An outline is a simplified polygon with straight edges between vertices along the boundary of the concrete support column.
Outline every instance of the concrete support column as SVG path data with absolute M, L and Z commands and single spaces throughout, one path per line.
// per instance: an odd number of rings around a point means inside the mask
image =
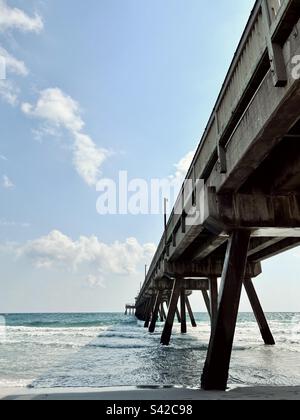
M 178 322 L 179 323 L 181 323 L 181 315 L 179 310 L 177 306 L 176 308 L 176 314 Z
M 218 281 L 217 277 L 212 277 L 209 279 L 210 295 L 211 321 L 212 325 L 212 329 L 213 329 L 216 323 L 218 311 Z
M 195 328 L 197 327 L 197 323 L 196 323 L 195 319 L 191 306 L 188 296 L 186 296 L 186 305 L 189 315 L 191 322 L 192 327 Z
M 246 270 L 247 258 L 250 240 L 250 231 L 238 230 L 233 232 L 228 242 L 222 277 L 222 281 L 220 291 L 220 298 L 217 319 L 213 329 L 210 342 L 206 361 L 202 377 L 202 388 L 205 390 L 226 390 L 231 356 L 236 325 L 242 287 Z
M 186 293 L 185 289 L 181 289 L 180 296 L 181 317 L 181 332 L 182 334 L 186 334 L 187 333 L 187 329 L 186 310 Z
M 162 301 L 163 291 L 160 290 L 157 294 L 156 297 L 153 314 L 152 317 L 151 322 L 149 327 L 149 331 L 150 333 L 154 333 L 156 328 L 156 325 L 158 318 L 160 306 Z
M 150 299 L 148 308 L 147 313 L 147 314 L 144 326 L 145 328 L 149 328 L 150 323 L 152 316 L 153 309 L 155 302 L 155 296 L 152 296 Z
M 255 316 L 261 333 L 263 339 L 266 345 L 275 345 L 275 341 L 272 334 L 263 310 L 256 292 L 252 280 L 249 278 L 244 278 L 244 285 Z
M 211 310 L 210 299 L 208 294 L 206 290 L 203 290 L 202 293 L 206 308 L 207 308 L 208 313 L 211 319 Z
M 175 280 L 174 283 L 172 294 L 170 301 L 167 318 L 162 335 L 161 340 L 161 344 L 167 346 L 170 344 L 170 340 L 171 338 L 174 321 L 175 316 L 178 302 L 180 294 L 180 289 L 178 286 L 178 280 Z
M 161 322 L 164 322 L 166 319 L 166 313 L 164 307 L 164 301 L 163 303 L 162 301 L 160 310 L 161 318 Z

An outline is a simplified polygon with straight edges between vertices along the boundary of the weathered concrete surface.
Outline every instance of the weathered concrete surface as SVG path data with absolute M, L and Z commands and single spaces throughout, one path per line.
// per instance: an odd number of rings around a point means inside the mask
M 182 214 L 172 213 L 138 299 L 139 304 L 153 287 L 153 281 L 166 275 L 170 277 L 178 275 L 196 277 L 220 276 L 222 273 L 227 241 L 232 229 L 243 228 L 252 230 L 249 251 L 249 259 L 258 262 L 299 244 L 300 228 L 299 195 L 300 191 L 300 146 L 300 80 L 293 77 L 294 62 L 293 57 L 300 54 L 300 0 L 284 0 L 278 10 L 266 18 L 264 0 L 258 0 L 254 8 L 233 60 L 188 174 L 189 179 L 204 178 L 205 184 L 204 189 L 192 191 L 181 191 L 179 198 L 184 197 L 184 209 Z M 269 55 L 282 61 L 287 79 L 277 87 L 274 75 L 278 69 L 278 63 L 270 62 Z M 199 211 L 192 225 L 188 224 L 191 210 L 194 204 Z M 178 269 L 165 264 L 181 264 L 185 269 Z M 272 0 L 268 0 L 267 5 L 272 10 Z M 257 238 L 262 239 L 262 243 L 257 243 Z

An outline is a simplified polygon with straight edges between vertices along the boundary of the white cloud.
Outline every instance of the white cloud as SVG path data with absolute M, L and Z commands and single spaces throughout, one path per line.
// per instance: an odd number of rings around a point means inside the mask
M 92 139 L 87 135 L 83 133 L 84 122 L 81 116 L 81 112 L 79 104 L 71 97 L 67 95 L 61 90 L 57 88 L 50 88 L 40 92 L 39 97 L 35 105 L 28 103 L 22 103 L 22 111 L 27 115 L 42 120 L 47 126 L 46 132 L 50 133 L 49 126 L 56 129 L 65 129 L 70 132 L 74 140 L 73 149 L 73 163 L 77 171 L 84 181 L 90 186 L 95 185 L 99 179 L 101 166 L 108 156 L 109 152 L 102 148 L 98 148 Z M 38 133 L 43 133 L 43 127 Z
M 28 76 L 28 70 L 26 67 L 25 63 L 17 59 L 7 52 L 4 48 L 0 46 L 0 57 L 5 57 L 5 63 L 6 73 L 13 73 L 22 76 Z M 0 81 L 0 97 L 7 103 L 12 106 L 16 106 L 18 103 L 19 89 L 13 81 L 6 79 Z
M 183 183 L 191 164 L 195 154 L 195 151 L 191 151 L 185 155 L 178 163 L 174 165 L 176 170 L 176 172 L 174 178 L 178 180 L 182 183 Z
M 1 227 L 5 227 L 9 228 L 14 227 L 29 228 L 30 226 L 30 224 L 28 223 L 23 223 L 25 222 L 19 223 L 20 222 L 9 221 L 5 219 L 0 219 L 0 225 Z
M 18 103 L 19 88 L 12 82 L 8 80 L 0 80 L 0 98 L 7 103 L 12 106 L 16 106 Z
M 85 282 L 90 288 L 104 288 L 105 290 L 105 282 L 102 276 L 90 275 L 88 275 Z
M 43 22 L 41 16 L 36 13 L 32 16 L 30 16 L 20 9 L 11 7 L 7 4 L 6 0 L 0 0 L 0 32 L 10 29 L 16 29 L 25 32 L 33 32 L 38 33 L 44 28 Z
M 124 276 L 136 273 L 141 264 L 149 263 L 153 256 L 156 248 L 154 244 L 141 244 L 134 238 L 130 238 L 123 242 L 115 242 L 112 244 L 106 244 L 102 242 L 95 236 L 81 236 L 76 242 L 58 230 L 54 230 L 47 235 L 37 239 L 29 241 L 22 245 L 8 245 L 7 250 L 29 260 L 36 268 L 51 269 L 72 270 L 76 272 L 80 270 L 88 273 L 85 277 L 86 283 L 92 287 L 103 287 L 103 280 L 111 275 L 117 275 Z
M 5 61 L 6 69 L 7 72 L 9 72 L 22 76 L 27 76 L 28 74 L 28 70 L 24 62 L 17 59 L 10 54 L 7 50 L 0 46 L 0 56 L 4 57 Z
M 4 161 L 8 161 L 7 157 L 3 155 L 0 155 L 0 160 Z
M 76 133 L 75 136 L 74 152 L 73 161 L 75 167 L 80 176 L 84 179 L 86 183 L 90 186 L 96 185 L 97 181 L 99 180 L 100 174 L 100 169 L 103 163 L 109 155 L 108 151 L 104 149 L 97 148 L 95 144 L 89 136 L 80 133 Z
M 28 115 L 34 117 L 44 120 L 54 125 L 59 128 L 65 128 L 74 133 L 80 132 L 84 128 L 84 123 L 80 115 L 80 108 L 78 103 L 59 89 L 57 88 L 40 91 L 40 95 L 35 106 L 25 102 L 22 106 L 23 112 Z
M 37 13 L 32 17 L 28 15 L 23 11 L 17 8 L 13 8 L 7 4 L 6 0 L 0 0 L 0 33 L 10 29 L 16 29 L 25 32 L 32 32 L 39 33 L 43 28 L 43 22 L 41 17 Z M 21 76 L 27 76 L 29 72 L 24 62 L 14 57 L 4 48 L 0 45 L 0 58 L 4 57 L 5 73 L 12 73 Z M 6 77 L 2 75 L 2 79 L 0 82 L 0 98 L 10 105 L 15 107 L 18 103 L 19 89 L 12 80 L 3 80 Z
M 3 188 L 7 189 L 11 189 L 15 187 L 14 183 L 11 180 L 7 175 L 3 175 L 2 180 L 2 184 Z

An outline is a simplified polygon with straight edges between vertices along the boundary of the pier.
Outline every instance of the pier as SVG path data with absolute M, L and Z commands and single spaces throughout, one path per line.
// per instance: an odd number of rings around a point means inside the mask
M 193 291 L 201 291 L 211 320 L 211 337 L 202 379 L 202 389 L 207 390 L 225 390 L 227 386 L 234 337 L 242 287 L 246 290 L 261 332 L 263 342 L 267 345 L 275 344 L 253 281 L 262 271 L 262 261 L 298 246 L 300 242 L 300 76 L 296 70 L 297 59 L 300 55 L 300 0 L 257 0 L 239 44 L 216 103 L 187 175 L 187 180 L 192 180 L 192 190 L 184 184 L 168 221 L 136 302 L 135 314 L 153 334 L 159 317 L 165 323 L 161 338 L 162 345 L 170 345 L 175 316 L 180 322 L 183 335 L 187 332 L 187 313 L 193 328 L 196 324 L 189 298 Z M 181 212 L 177 211 L 181 202 Z
M 125 309 L 125 316 L 129 315 L 133 315 L 135 314 L 136 308 L 134 304 L 126 304 Z

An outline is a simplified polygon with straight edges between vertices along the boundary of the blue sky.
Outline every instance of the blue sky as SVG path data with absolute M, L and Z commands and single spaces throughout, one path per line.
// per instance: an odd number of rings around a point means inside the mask
M 83 3 L 71 0 L 0 0 L 0 50 L 7 58 L 7 81 L 0 81 L 0 121 L 1 127 L 0 150 L 0 312 L 44 311 L 118 311 L 134 297 L 143 277 L 144 264 L 151 262 L 151 255 L 162 233 L 162 216 L 100 216 L 96 211 L 97 193 L 94 182 L 101 177 L 116 179 L 119 170 L 127 170 L 131 178 L 162 178 L 175 174 L 177 164 L 196 148 L 253 5 L 253 0 L 219 0 L 216 4 L 202 0 L 91 0 Z M 299 259 L 295 250 L 264 264 L 265 272 L 256 283 L 267 310 L 300 310 L 295 291 L 299 289 L 296 269 Z M 204 309 L 196 295 L 193 300 L 195 311 Z M 248 302 L 243 299 L 242 310 L 249 310 Z

